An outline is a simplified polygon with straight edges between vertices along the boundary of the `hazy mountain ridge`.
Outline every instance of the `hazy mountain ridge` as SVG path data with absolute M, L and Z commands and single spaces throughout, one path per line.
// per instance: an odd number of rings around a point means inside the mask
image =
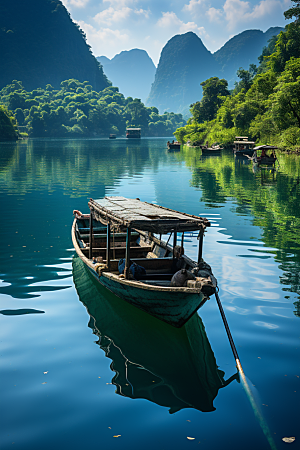
M 101 90 L 108 86 L 109 82 L 103 73 L 102 68 L 91 52 L 89 47 L 85 40 L 85 35 L 72 20 L 68 12 L 60 0 L 29 0 L 23 1 L 12 0 L 0 3 L 0 65 L 1 69 L 0 84 L 0 89 L 10 83 L 15 79 L 22 81 L 25 88 L 30 90 L 39 87 L 44 87 L 48 84 L 58 88 L 61 81 L 72 78 L 82 81 L 87 81 L 97 90 Z
M 111 60 L 105 56 L 97 57 L 97 60 L 102 64 L 104 72 L 113 85 L 119 87 L 120 92 L 126 97 L 140 98 L 144 102 L 149 94 L 150 88 L 154 80 L 156 68 L 152 60 L 145 50 L 137 49 L 133 49 L 128 51 L 123 51 L 115 56 Z
M 228 41 L 217 51 L 213 55 L 215 59 L 220 66 L 220 76 L 228 81 L 230 90 L 234 87 L 234 82 L 237 81 L 236 71 L 241 67 L 248 70 L 250 64 L 258 64 L 257 58 L 261 55 L 263 47 L 267 45 L 269 39 L 273 36 L 278 34 L 285 29 L 278 27 L 272 27 L 265 32 L 265 33 L 260 30 L 246 30 L 233 37 Z
M 201 90 L 199 76 L 200 72 L 203 80 L 215 75 L 218 70 L 218 67 L 213 56 L 204 45 L 199 37 L 194 32 L 189 32 L 183 35 L 177 35 L 171 38 L 162 50 L 154 81 L 148 98 L 146 104 L 156 106 L 161 111 L 182 111 L 186 105 L 188 105 L 201 95 Z
M 149 106 L 156 106 L 161 112 L 165 111 L 183 112 L 187 110 L 190 104 L 202 99 L 202 90 L 200 83 L 213 76 L 227 79 L 230 88 L 234 88 L 234 82 L 238 80 L 236 73 L 240 66 L 248 70 L 250 63 L 257 64 L 257 58 L 261 55 L 263 47 L 267 45 L 268 41 L 273 35 L 277 35 L 284 28 L 272 27 L 264 33 L 259 30 L 247 30 L 231 38 L 223 47 L 213 54 L 209 52 L 200 39 L 195 33 L 190 32 L 172 37 L 162 50 L 153 85 L 146 103 Z

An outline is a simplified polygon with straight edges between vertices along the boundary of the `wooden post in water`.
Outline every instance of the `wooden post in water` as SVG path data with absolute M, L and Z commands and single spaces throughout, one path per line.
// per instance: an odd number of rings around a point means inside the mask
M 130 252 L 131 234 L 131 228 L 129 227 L 127 228 L 126 245 L 125 261 L 125 265 L 124 274 L 126 279 L 129 279 L 130 258 Z
M 202 227 L 199 232 L 199 237 L 198 235 L 199 241 L 198 258 L 198 266 L 201 263 L 203 251 L 203 241 L 204 231 Z
M 108 268 L 109 271 L 110 267 L 110 235 L 110 224 L 108 221 L 107 226 L 107 240 L 106 257 L 106 264 Z
M 92 212 L 90 212 L 89 225 L 90 230 L 89 231 L 89 259 L 92 259 L 93 249 L 93 221 Z

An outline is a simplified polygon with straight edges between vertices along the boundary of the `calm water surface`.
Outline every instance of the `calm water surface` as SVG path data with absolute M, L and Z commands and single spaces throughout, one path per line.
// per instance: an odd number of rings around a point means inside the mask
M 138 141 L 114 140 L 31 140 L 13 144 L 0 144 L 1 252 L 0 256 L 1 416 L 0 447 L 26 450 L 79 449 L 91 448 L 108 449 L 239 449 L 300 448 L 299 420 L 300 390 L 300 235 L 300 158 L 281 155 L 278 171 L 262 170 L 255 171 L 247 161 L 235 160 L 229 150 L 215 157 L 202 157 L 201 151 L 183 148 L 179 153 L 167 153 L 165 139 L 144 139 Z M 73 208 L 87 213 L 87 199 L 107 195 L 121 195 L 159 204 L 170 208 L 208 217 L 212 224 L 205 236 L 204 257 L 212 266 L 220 287 L 220 296 L 251 391 L 251 400 L 235 377 L 236 367 L 215 299 L 211 298 L 184 329 L 176 330 L 143 313 L 102 290 L 91 280 L 74 254 L 70 234 Z M 186 253 L 196 259 L 198 241 L 191 235 L 185 237 Z M 296 437 L 290 445 L 281 440 L 286 437 Z

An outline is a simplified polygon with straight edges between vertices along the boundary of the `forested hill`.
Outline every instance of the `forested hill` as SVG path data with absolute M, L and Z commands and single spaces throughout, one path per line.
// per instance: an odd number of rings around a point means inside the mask
M 11 0 L 0 2 L 0 89 L 16 79 L 21 81 L 26 89 L 31 90 L 38 87 L 45 87 L 49 83 L 55 88 L 59 88 L 61 82 L 66 79 L 75 78 L 82 82 L 87 81 L 98 91 L 103 89 L 110 84 L 104 74 L 101 66 L 91 52 L 90 48 L 86 42 L 84 33 L 72 20 L 67 10 L 59 0 Z
M 181 112 L 193 102 L 197 99 L 201 98 L 201 90 L 200 82 L 218 73 L 218 68 L 212 54 L 206 48 L 199 37 L 194 32 L 189 32 L 182 35 L 177 35 L 170 39 L 162 50 L 153 85 L 149 96 L 146 103 L 148 105 L 155 105 L 161 112 L 168 111 Z
M 171 111 L 184 113 L 188 111 L 191 104 L 202 99 L 202 90 L 200 83 L 211 77 L 218 77 L 228 79 L 230 89 L 238 79 L 236 72 L 239 68 L 248 69 L 250 64 L 257 64 L 259 56 L 271 37 L 278 34 L 283 29 L 275 26 L 264 33 L 259 30 L 248 30 L 232 38 L 219 50 L 213 54 L 208 51 L 198 36 L 192 32 L 174 36 L 163 48 L 152 88 L 146 104 L 155 106 L 161 111 Z
M 277 27 L 273 27 L 264 32 L 257 30 L 247 30 L 233 37 L 228 41 L 217 51 L 213 55 L 220 67 L 220 72 L 219 76 L 227 80 L 229 88 L 232 89 L 237 79 L 237 70 L 241 67 L 244 69 L 248 69 L 250 64 L 257 64 L 258 57 L 260 56 L 264 47 L 268 45 L 268 41 L 273 36 L 278 35 L 285 28 Z
M 269 41 L 268 47 L 264 49 L 259 59 L 259 66 L 250 66 L 249 70 L 242 69 L 238 71 L 239 81 L 232 92 L 227 89 L 227 80 L 213 77 L 203 82 L 203 98 L 192 105 L 190 111 L 192 115 L 186 126 L 177 130 L 175 134 L 177 139 L 183 142 L 191 141 L 198 145 L 208 141 L 210 144 L 217 142 L 224 144 L 232 144 L 236 136 L 246 136 L 260 144 L 270 144 L 283 148 L 300 150 L 300 13 L 299 0 L 292 0 L 297 5 L 284 12 L 285 19 L 291 19 L 295 17 L 295 21 L 288 24 L 283 32 Z
M 102 64 L 105 75 L 112 81 L 113 85 L 118 87 L 125 97 L 140 98 L 144 103 L 149 94 L 155 75 L 156 68 L 152 60 L 145 50 L 135 49 L 127 51 L 123 51 L 110 60 L 104 56 L 97 57 L 97 60 Z

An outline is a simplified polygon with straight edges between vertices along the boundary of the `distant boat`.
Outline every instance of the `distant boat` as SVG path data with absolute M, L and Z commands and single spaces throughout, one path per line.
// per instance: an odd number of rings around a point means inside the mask
M 248 137 L 246 136 L 238 136 L 235 138 L 233 151 L 236 156 L 252 156 L 254 152 L 254 148 L 255 142 L 253 141 L 249 141 Z
M 141 128 L 126 128 L 126 138 L 141 138 Z
M 175 143 L 174 141 L 172 142 L 168 141 L 167 144 L 168 151 L 169 150 L 175 150 L 179 151 L 181 147 L 181 143 L 177 141 Z
M 110 134 L 109 137 L 109 139 L 116 139 L 116 134 Z
M 192 408 L 205 412 L 215 411 L 213 401 L 217 395 L 220 388 L 224 387 L 238 377 L 235 373 L 228 381 L 224 381 L 224 372 L 218 368 L 215 357 L 206 334 L 202 319 L 196 314 L 181 329 L 176 329 L 124 302 L 97 283 L 86 268 L 83 262 L 78 257 L 74 257 L 72 262 L 74 282 L 80 300 L 85 306 L 90 317 L 89 326 L 98 339 L 97 343 L 105 353 L 106 357 L 112 360 L 110 367 L 114 374 L 112 382 L 116 387 L 115 394 L 134 399 L 145 399 L 158 405 L 169 408 L 170 414 L 175 413 L 185 408 Z
M 72 230 L 72 239 L 75 250 L 98 282 L 127 302 L 176 327 L 183 326 L 199 308 L 204 305 L 209 296 L 215 294 L 216 282 L 209 265 L 202 260 L 202 248 L 204 231 L 211 223 L 205 218 L 182 213 L 135 199 L 129 199 L 122 197 L 106 197 L 102 199 L 89 201 L 90 215 L 84 215 L 76 210 Z M 198 263 L 184 255 L 184 232 L 199 231 L 199 240 Z M 161 240 L 161 234 L 173 234 L 173 246 Z M 181 245 L 177 245 L 177 232 L 181 233 Z
M 221 145 L 215 144 L 217 145 L 212 145 L 211 147 L 205 146 L 201 146 L 202 154 L 219 154 L 223 148 L 223 147 L 219 146 Z
M 274 166 L 277 160 L 277 157 L 275 151 L 278 147 L 270 145 L 261 145 L 254 148 L 254 153 L 251 159 L 255 163 L 259 166 Z M 257 151 L 260 151 L 260 154 L 258 155 Z

